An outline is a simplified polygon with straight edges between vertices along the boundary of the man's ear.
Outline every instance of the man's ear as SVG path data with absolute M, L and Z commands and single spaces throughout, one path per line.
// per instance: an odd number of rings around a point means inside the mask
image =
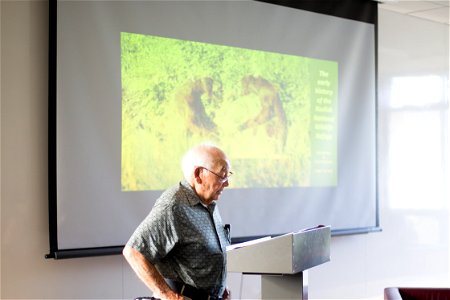
M 202 181 L 202 177 L 201 179 L 200 174 L 202 169 L 201 167 L 197 167 L 194 171 L 194 176 L 195 180 L 197 183 L 201 183 Z

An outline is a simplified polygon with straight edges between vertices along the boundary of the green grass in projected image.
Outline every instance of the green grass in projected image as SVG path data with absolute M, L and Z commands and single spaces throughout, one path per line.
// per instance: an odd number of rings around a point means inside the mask
M 338 66 L 336 62 L 211 44 L 130 33 L 121 33 L 122 108 L 122 191 L 159 190 L 167 188 L 181 179 L 180 160 L 184 152 L 193 145 L 207 141 L 215 143 L 225 150 L 230 158 L 235 175 L 229 183 L 233 188 L 329 186 L 337 185 L 337 104 Z

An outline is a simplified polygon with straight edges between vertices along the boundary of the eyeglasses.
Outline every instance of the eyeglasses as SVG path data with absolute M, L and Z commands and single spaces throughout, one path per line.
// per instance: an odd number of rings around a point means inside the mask
M 233 172 L 229 171 L 226 176 L 223 177 L 216 173 L 212 171 L 207 168 L 203 167 L 200 167 L 208 171 L 218 177 L 220 182 L 223 183 L 229 180 L 229 179 L 233 174 Z

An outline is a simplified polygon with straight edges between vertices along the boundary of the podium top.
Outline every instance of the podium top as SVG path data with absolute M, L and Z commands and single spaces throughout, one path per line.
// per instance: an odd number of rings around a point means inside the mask
M 228 272 L 233 272 L 261 274 L 295 274 L 326 262 L 330 260 L 330 249 L 331 231 L 330 226 L 319 226 L 298 231 L 271 238 L 269 237 L 235 245 L 227 249 L 227 266 Z

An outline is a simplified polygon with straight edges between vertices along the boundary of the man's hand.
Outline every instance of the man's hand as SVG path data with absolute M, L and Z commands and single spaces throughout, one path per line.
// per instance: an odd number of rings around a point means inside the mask
M 169 292 L 162 295 L 160 297 L 161 300 L 185 300 L 185 298 L 183 296 L 172 291 L 169 291 Z
M 225 290 L 222 296 L 222 300 L 230 300 L 231 298 L 231 293 L 229 289 L 227 288 L 225 288 Z
M 155 298 L 163 300 L 184 300 L 184 297 L 171 290 L 165 281 L 163 277 L 159 272 L 154 265 L 149 262 L 142 254 L 133 248 L 126 245 L 122 253 L 130 265 L 137 275 L 155 295 Z

